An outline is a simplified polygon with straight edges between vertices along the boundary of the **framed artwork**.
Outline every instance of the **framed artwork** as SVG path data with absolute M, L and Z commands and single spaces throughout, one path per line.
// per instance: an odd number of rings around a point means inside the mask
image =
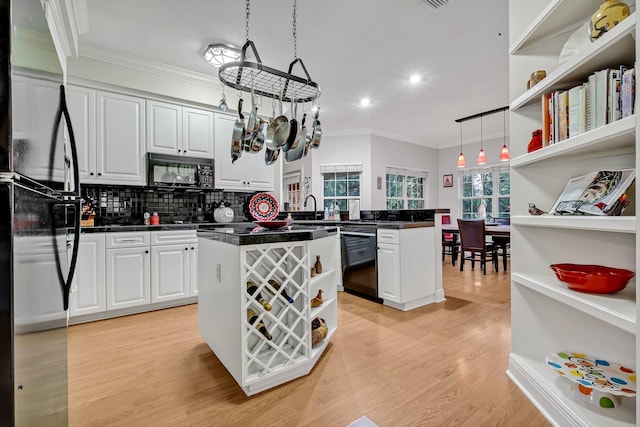
M 447 175 L 443 175 L 443 187 L 453 187 L 453 175 L 451 174 L 445 174 Z

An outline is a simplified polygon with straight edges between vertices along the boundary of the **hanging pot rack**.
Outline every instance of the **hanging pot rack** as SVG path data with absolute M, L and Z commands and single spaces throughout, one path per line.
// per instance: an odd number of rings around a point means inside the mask
M 240 61 L 228 63 L 219 68 L 219 78 L 222 83 L 233 88 L 246 92 L 251 92 L 252 87 L 256 95 L 277 99 L 282 95 L 282 101 L 287 102 L 302 103 L 314 101 L 320 96 L 320 89 L 318 84 L 313 82 L 302 60 L 297 58 L 289 64 L 288 73 L 263 65 L 254 43 L 248 39 L 242 48 Z M 300 77 L 292 74 L 293 67 L 299 63 L 306 77 Z M 246 54 L 249 47 L 250 47 L 257 62 L 246 61 Z

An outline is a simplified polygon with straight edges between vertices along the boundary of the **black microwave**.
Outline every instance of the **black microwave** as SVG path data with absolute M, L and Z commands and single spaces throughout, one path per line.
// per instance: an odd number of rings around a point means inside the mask
M 210 159 L 150 153 L 148 153 L 147 164 L 148 182 L 148 187 L 161 188 L 210 189 L 214 189 L 214 160 Z

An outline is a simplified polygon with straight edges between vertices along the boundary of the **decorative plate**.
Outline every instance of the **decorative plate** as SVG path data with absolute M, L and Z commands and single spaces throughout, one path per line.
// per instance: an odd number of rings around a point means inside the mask
M 249 205 L 250 214 L 258 221 L 267 221 L 276 218 L 279 211 L 277 200 L 271 195 L 267 193 L 258 193 L 251 198 Z
M 625 288 L 626 285 L 635 274 L 634 272 L 628 270 L 597 265 L 583 264 L 560 263 L 550 265 L 550 267 L 555 273 L 559 280 L 566 284 L 569 288 L 578 291 L 590 293 L 605 294 L 615 293 Z
M 291 220 L 272 220 L 268 221 L 255 221 L 253 222 L 262 227 L 270 229 L 277 229 L 285 227 L 289 225 L 294 221 Z
M 560 352 L 549 355 L 545 358 L 547 365 L 572 382 L 577 383 L 581 393 L 586 394 L 592 390 L 603 392 L 615 396 L 636 397 L 636 374 L 634 370 L 609 361 L 580 353 Z M 607 406 L 600 403 L 600 406 Z

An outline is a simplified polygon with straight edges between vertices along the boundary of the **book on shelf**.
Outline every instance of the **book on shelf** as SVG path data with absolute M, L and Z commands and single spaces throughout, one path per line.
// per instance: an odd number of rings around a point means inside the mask
M 609 73 L 609 78 L 607 88 L 607 123 L 612 123 L 620 119 L 620 105 L 619 101 L 620 89 L 620 70 L 611 69 Z
M 550 142 L 550 128 L 552 120 L 550 110 L 550 101 L 551 93 L 546 93 L 542 95 L 541 106 L 542 104 L 542 146 L 548 146 Z
M 625 118 L 634 114 L 635 88 L 635 72 L 633 68 L 624 71 L 621 77 L 621 91 L 620 95 L 621 111 L 621 118 Z
M 557 119 L 558 126 L 558 135 L 557 142 L 562 141 L 567 139 L 568 137 L 569 122 L 568 121 L 569 99 L 569 90 L 561 90 L 557 92 L 558 104 L 557 114 L 558 120 Z
M 580 115 L 581 115 L 580 108 L 580 94 L 583 89 L 582 85 L 571 88 L 568 92 L 568 137 L 572 137 L 576 136 L 582 132 L 580 129 L 581 124 Z
M 562 214 L 613 215 L 620 215 L 622 211 L 629 203 L 629 198 L 635 199 L 629 190 L 635 182 L 635 169 L 621 169 L 617 170 L 605 170 L 590 172 L 570 179 L 550 212 L 557 215 Z
M 609 75 L 610 69 L 606 69 L 595 72 L 595 95 L 594 99 L 595 103 L 595 128 L 599 128 L 607 124 L 607 106 L 608 96 L 607 98 L 608 89 Z

